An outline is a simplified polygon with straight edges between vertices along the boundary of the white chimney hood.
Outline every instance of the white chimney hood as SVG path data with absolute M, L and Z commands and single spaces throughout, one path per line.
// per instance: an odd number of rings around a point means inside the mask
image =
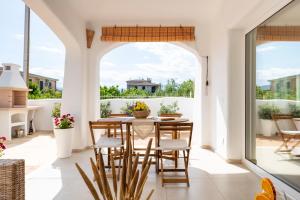
M 16 64 L 10 63 L 2 63 L 2 64 L 4 67 L 2 74 L 0 76 L 0 89 L 3 88 L 7 88 L 24 90 L 28 90 L 28 89 L 24 80 L 21 75 L 19 70 L 20 66 Z

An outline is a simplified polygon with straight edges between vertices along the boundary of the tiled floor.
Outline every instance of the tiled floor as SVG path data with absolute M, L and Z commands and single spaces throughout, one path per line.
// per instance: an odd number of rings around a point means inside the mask
M 191 185 L 188 189 L 185 184 L 174 184 L 161 187 L 160 177 L 156 175 L 154 168 L 151 169 L 146 187 L 143 194 L 147 194 L 152 188 L 156 189 L 152 200 L 182 200 L 187 199 L 194 200 L 253 200 L 255 193 L 259 191 L 259 184 L 258 177 L 242 166 L 229 164 L 224 161 L 218 156 L 211 151 L 194 148 L 191 155 L 189 172 L 191 180 Z M 46 200 L 50 199 L 63 200 L 77 200 L 93 199 L 87 188 L 83 182 L 76 169 L 74 163 L 78 162 L 92 178 L 88 159 L 93 156 L 92 150 L 86 150 L 79 153 L 73 153 L 73 157 L 66 159 L 55 159 L 55 144 L 52 137 L 46 134 L 42 134 L 32 138 L 26 142 L 16 145 L 7 150 L 5 157 L 25 157 L 28 166 L 40 164 L 35 168 L 26 168 L 29 170 L 26 176 L 26 199 L 31 200 Z M 45 137 L 47 138 L 48 144 L 44 143 Z M 40 161 L 33 161 L 36 159 Z

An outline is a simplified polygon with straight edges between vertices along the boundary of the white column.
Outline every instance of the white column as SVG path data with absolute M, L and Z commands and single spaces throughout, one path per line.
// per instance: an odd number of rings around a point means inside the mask
M 87 106 L 86 79 L 87 72 L 86 68 L 85 55 L 82 51 L 73 47 L 71 48 L 66 47 L 66 55 L 65 66 L 63 91 L 62 102 L 62 114 L 66 114 L 69 113 L 75 117 L 75 133 L 73 137 L 72 145 L 73 149 L 81 149 L 87 146 Z

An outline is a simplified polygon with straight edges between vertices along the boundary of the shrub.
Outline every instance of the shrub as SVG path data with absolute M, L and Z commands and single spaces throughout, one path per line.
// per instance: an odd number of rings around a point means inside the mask
M 291 114 L 292 114 L 294 118 L 300 118 L 300 105 L 294 104 L 289 104 L 289 110 Z
M 107 118 L 111 115 L 112 111 L 110 107 L 110 102 L 108 101 L 109 102 L 104 103 L 106 102 L 102 102 L 100 105 L 100 108 L 101 118 Z
M 260 119 L 272 119 L 272 115 L 274 114 L 278 114 L 280 111 L 279 107 L 275 106 L 276 105 L 262 104 L 264 105 L 260 105 L 259 108 L 258 114 Z
M 52 108 L 52 112 L 51 116 L 54 117 L 60 117 L 61 109 L 61 103 L 55 103 L 53 109 Z
M 133 111 L 135 103 L 131 102 L 126 102 L 126 106 L 125 104 L 122 108 L 121 106 L 121 113 L 123 114 L 127 114 L 129 116 L 133 116 Z
M 160 105 L 160 110 L 158 111 L 158 115 L 165 114 L 173 114 L 177 113 L 177 112 L 179 109 L 177 102 L 173 102 L 175 103 L 168 105 L 164 105 L 162 102 Z

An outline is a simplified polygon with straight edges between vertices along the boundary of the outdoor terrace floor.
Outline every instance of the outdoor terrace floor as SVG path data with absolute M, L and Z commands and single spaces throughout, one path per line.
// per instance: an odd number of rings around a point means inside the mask
M 24 158 L 26 161 L 26 199 L 33 200 L 46 200 L 50 199 L 63 200 L 70 199 L 74 200 L 93 199 L 76 169 L 74 163 L 78 162 L 92 178 L 89 163 L 89 157 L 93 157 L 93 151 L 90 149 L 75 153 L 71 158 L 65 159 L 56 159 L 55 152 L 55 141 L 52 133 L 46 132 L 42 132 L 28 137 L 15 139 L 9 144 L 4 158 Z M 228 164 L 216 154 L 208 150 L 193 148 L 191 155 L 189 172 L 191 185 L 188 189 L 185 184 L 169 184 L 164 187 L 161 186 L 160 177 L 156 175 L 154 166 L 151 168 L 144 194 L 147 194 L 152 188 L 156 189 L 152 200 L 181 200 L 185 199 L 196 200 L 249 200 L 254 198 L 255 193 L 259 191 L 259 178 L 254 174 L 241 165 Z

